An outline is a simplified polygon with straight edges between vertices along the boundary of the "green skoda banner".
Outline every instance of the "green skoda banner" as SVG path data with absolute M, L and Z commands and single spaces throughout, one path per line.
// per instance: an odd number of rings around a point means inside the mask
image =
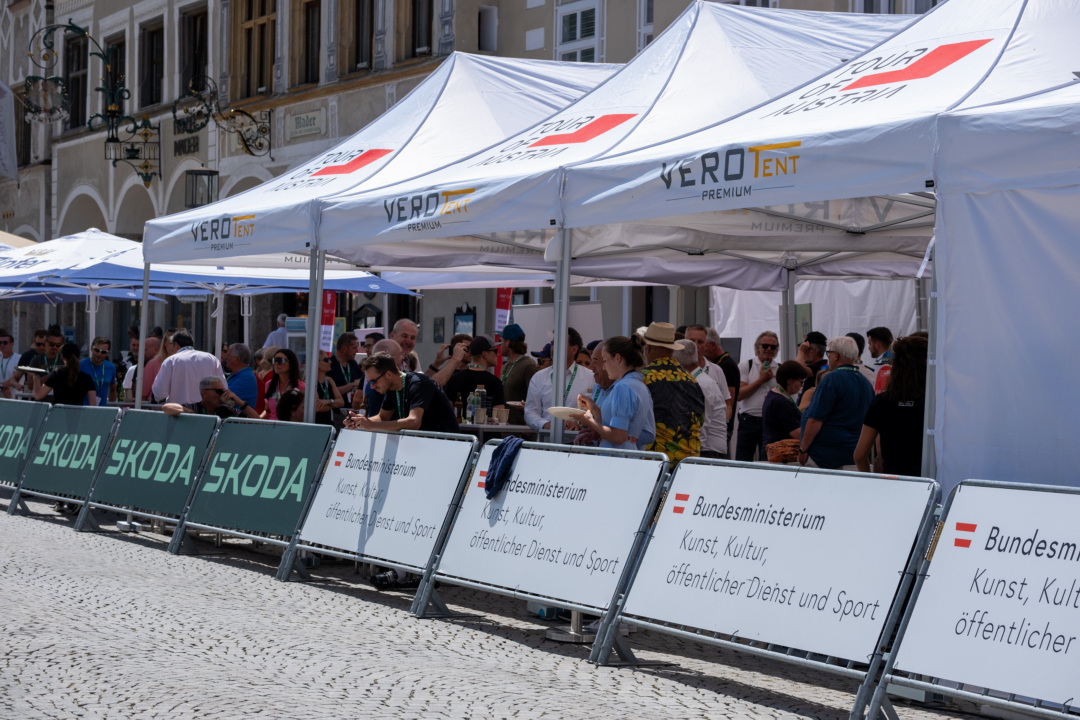
M 17 485 L 34 444 L 36 437 L 50 407 L 47 403 L 0 399 L 0 485 Z
M 109 453 L 105 458 L 100 473 L 89 498 L 92 503 L 131 509 L 157 515 L 179 516 L 183 512 L 219 421 L 216 417 L 191 414 L 172 416 L 156 411 L 129 410 L 124 415 Z
M 295 532 L 315 480 L 322 473 L 333 432 L 330 426 L 295 423 L 235 420 L 230 418 L 223 423 L 211 454 L 199 479 L 199 484 L 186 518 L 187 522 L 237 531 L 291 537 Z
M 121 412 L 118 408 L 100 407 L 84 407 L 56 405 L 48 414 L 44 427 L 37 437 L 18 492 L 30 494 L 57 494 L 81 500 L 86 497 L 107 450 L 110 437 Z M 13 498 L 9 512 L 16 504 Z

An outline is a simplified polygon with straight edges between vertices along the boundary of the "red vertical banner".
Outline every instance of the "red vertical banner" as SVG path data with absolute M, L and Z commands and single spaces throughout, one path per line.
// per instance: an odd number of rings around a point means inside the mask
M 496 343 L 500 341 L 500 334 L 508 323 L 512 304 L 513 288 L 497 288 L 497 295 L 494 330 Z M 497 357 L 495 372 L 501 377 L 503 358 L 501 351 Z
M 322 313 L 320 327 L 320 336 L 319 349 L 326 352 L 333 352 L 334 332 L 336 313 L 336 292 L 332 291 L 324 291 L 322 299 Z

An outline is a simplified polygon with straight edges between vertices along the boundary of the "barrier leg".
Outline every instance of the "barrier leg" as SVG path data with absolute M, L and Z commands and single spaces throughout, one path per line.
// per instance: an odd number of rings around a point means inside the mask
M 582 644 L 593 642 L 597 636 L 595 634 L 584 631 L 581 611 L 571 611 L 571 624 L 569 630 L 549 629 L 546 633 L 547 639 L 559 642 L 564 642 Z
M 300 557 L 297 550 L 297 538 L 295 537 L 283 554 L 277 571 L 274 578 L 283 582 L 288 582 L 294 570 L 301 581 L 311 581 L 311 575 L 308 571 L 303 562 L 304 558 Z
M 456 619 L 475 618 L 480 616 L 473 613 L 461 613 L 450 610 L 434 587 L 434 582 L 427 586 L 425 593 L 418 592 L 414 599 L 412 612 L 419 619 L 432 619 L 436 618 L 449 619 Z
M 185 525 L 181 523 L 177 525 L 168 547 L 168 553 L 176 555 L 180 554 L 191 555 L 198 555 L 199 551 L 195 544 L 194 540 L 187 534 Z
M 75 523 L 74 528 L 75 532 L 82 532 L 89 524 L 89 530 L 93 532 L 101 532 L 100 526 L 93 516 L 89 503 L 84 502 L 81 508 Z
M 866 718 L 873 720 L 880 716 L 889 720 L 899 720 L 898 716 L 895 710 L 887 696 L 887 684 L 883 678 L 877 687 L 871 700 Z
M 18 487 L 16 487 L 10 500 L 7 509 L 7 513 L 10 515 L 29 515 L 29 509 L 25 502 L 22 498 L 21 493 Z

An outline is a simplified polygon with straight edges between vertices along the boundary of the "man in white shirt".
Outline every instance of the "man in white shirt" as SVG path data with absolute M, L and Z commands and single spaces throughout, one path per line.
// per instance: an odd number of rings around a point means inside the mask
M 723 373 L 713 364 L 715 375 L 710 375 L 700 363 L 697 344 L 693 340 L 685 339 L 675 341 L 683 349 L 675 351 L 674 357 L 697 381 L 703 393 L 705 401 L 705 415 L 700 434 L 701 446 L 701 457 L 726 459 L 728 451 L 727 438 L 727 410 L 730 406 L 730 393 L 725 382 L 718 383 L 714 378 L 724 378 Z
M 536 372 L 530 381 L 525 405 L 525 421 L 531 427 L 537 430 L 550 428 L 552 418 L 548 411 L 548 407 L 559 406 L 577 407 L 576 399 L 579 394 L 591 395 L 594 384 L 594 376 L 589 369 L 577 364 L 575 360 L 583 345 L 582 337 L 575 329 L 568 328 L 568 348 L 565 360 L 567 364 L 566 385 L 558 394 L 553 392 L 552 382 L 554 367 L 547 367 Z
M 277 318 L 277 328 L 269 333 L 262 347 L 265 348 L 271 347 L 280 348 L 284 348 L 288 347 L 288 335 L 285 327 L 288 316 L 284 313 L 280 313 Z
M 778 335 L 771 331 L 761 332 L 755 342 L 755 357 L 739 363 L 741 379 L 740 398 L 738 405 L 738 417 L 739 421 L 736 444 L 736 461 L 753 462 L 757 451 L 763 461 L 766 457 L 763 442 L 762 407 L 766 395 L 776 384 L 774 377 L 775 369 L 773 363 L 779 349 Z
M 217 376 L 221 378 L 224 387 L 227 383 L 221 364 L 215 355 L 193 349 L 194 342 L 191 333 L 184 328 L 175 332 L 170 340 L 165 341 L 171 345 L 172 354 L 164 360 L 153 382 L 153 396 L 159 400 L 182 404 L 193 404 L 201 401 L 200 381 L 209 376 Z

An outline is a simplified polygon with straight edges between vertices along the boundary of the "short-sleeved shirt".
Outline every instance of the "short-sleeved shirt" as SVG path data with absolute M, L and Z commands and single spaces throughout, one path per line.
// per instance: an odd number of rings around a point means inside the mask
M 18 366 L 30 366 L 30 364 L 38 354 L 35 348 L 31 348 L 19 356 Z
M 62 367 L 53 371 L 43 380 L 44 384 L 53 390 L 51 400 L 54 404 L 75 405 L 82 405 L 87 401 L 89 392 L 95 391 L 95 384 L 90 375 L 80 371 L 74 384 L 69 383 L 67 367 Z
M 645 449 L 655 441 L 655 422 L 651 395 L 640 372 L 635 371 L 626 374 L 603 392 L 598 404 L 600 408 L 603 425 L 625 431 L 629 437 L 622 445 L 615 445 L 606 440 L 601 440 L 600 447 L 639 450 Z
M 754 392 L 740 397 L 738 408 L 738 412 L 753 416 L 760 417 L 762 412 L 762 406 L 769 391 L 777 385 L 774 377 L 761 384 Z M 740 381 L 744 383 L 753 383 L 759 378 L 763 368 L 760 361 L 755 358 L 740 364 Z M 769 368 L 775 372 L 776 364 L 772 363 Z
M 801 425 L 804 435 L 807 419 L 815 419 L 824 423 L 809 447 L 809 455 L 819 467 L 835 469 L 853 463 L 853 455 L 860 435 L 863 422 L 874 394 L 872 386 L 853 365 L 841 365 L 825 376 L 817 388 L 809 405 L 803 415 Z
M 526 401 L 528 392 L 529 384 L 533 376 L 539 369 L 534 359 L 529 355 L 522 355 L 514 362 L 504 361 L 502 378 L 504 399 L 508 401 Z M 525 424 L 524 408 L 510 407 L 509 420 L 510 424 Z
M 887 399 L 886 394 L 878 394 L 873 398 L 864 420 L 864 425 L 876 429 L 880 435 L 884 473 L 896 475 L 918 476 L 922 474 L 922 456 L 924 432 L 925 397 L 911 401 L 899 401 Z
M 763 438 L 766 445 L 791 438 L 790 433 L 801 426 L 801 412 L 791 398 L 774 390 L 769 392 L 764 401 L 762 409 L 763 431 Z
M 351 400 L 352 392 L 347 392 L 341 389 L 359 379 L 362 381 L 360 386 L 363 386 L 363 374 L 358 364 L 353 360 L 348 361 L 346 364 L 342 365 L 336 356 L 331 356 L 331 365 L 328 375 L 335 383 L 346 400 L 347 405 Z
M 644 381 L 652 397 L 655 422 L 655 440 L 647 449 L 665 453 L 671 462 L 700 455 L 700 432 L 704 417 L 705 402 L 703 392 L 695 379 L 672 357 L 658 358 L 643 370 Z
M 97 396 L 97 405 L 105 407 L 108 403 L 110 386 L 116 382 L 116 369 L 114 364 L 106 359 L 101 365 L 94 365 L 89 358 L 85 358 L 80 361 L 80 369 L 93 379 Z
M 487 399 L 486 405 L 488 409 L 505 403 L 503 383 L 492 373 L 486 370 L 468 368 L 455 372 L 445 386 L 445 393 L 451 402 L 461 401 L 464 407 L 469 395 L 479 386 L 483 384 Z
M 250 367 L 244 367 L 230 375 L 227 382 L 229 390 L 239 397 L 250 406 L 256 407 L 258 404 L 259 385 L 253 371 Z
M 376 390 L 370 381 L 366 381 L 363 386 L 365 395 L 366 405 L 365 413 L 367 417 L 375 417 L 380 413 L 384 396 Z
M 819 359 L 819 360 L 811 362 L 807 364 L 810 374 L 803 382 L 803 392 L 816 386 L 817 382 L 817 376 L 820 371 L 828 366 L 828 361 L 825 359 Z
M 404 372 L 402 390 L 388 392 L 383 398 L 382 409 L 392 413 L 392 419 L 402 419 L 408 416 L 412 408 L 423 408 L 420 430 L 425 431 L 459 433 L 459 428 L 452 405 L 441 387 L 433 380 L 424 374 L 412 372 Z M 404 411 L 403 415 L 399 409 Z
M 0 382 L 5 382 L 13 376 L 19 363 L 19 358 L 12 354 L 11 357 L 7 358 L 0 356 Z

